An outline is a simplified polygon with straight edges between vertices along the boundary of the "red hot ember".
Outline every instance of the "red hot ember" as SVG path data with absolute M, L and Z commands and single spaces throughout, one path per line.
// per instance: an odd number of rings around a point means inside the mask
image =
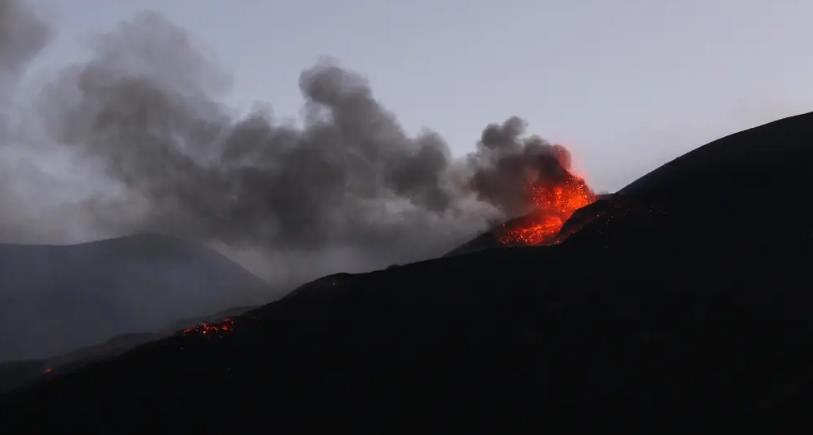
M 234 320 L 230 318 L 225 318 L 216 323 L 204 322 L 197 325 L 183 330 L 183 335 L 195 335 L 210 336 L 229 333 L 233 332 L 235 324 Z

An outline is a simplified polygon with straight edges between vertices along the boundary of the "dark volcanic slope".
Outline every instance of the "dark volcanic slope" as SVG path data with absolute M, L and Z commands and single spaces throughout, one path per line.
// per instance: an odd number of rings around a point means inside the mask
M 637 180 L 614 195 L 577 212 L 562 232 L 578 232 L 575 238 L 588 243 L 644 243 L 650 245 L 658 243 L 704 244 L 723 244 L 732 250 L 742 245 L 747 248 L 764 241 L 787 242 L 803 238 L 809 239 L 813 233 L 813 115 L 809 113 L 781 120 L 720 139 L 674 160 Z
M 581 229 L 587 221 L 614 221 L 612 230 L 596 222 L 594 229 L 613 232 L 619 230 L 619 237 L 627 237 L 628 225 L 653 225 L 652 219 L 659 219 L 654 237 L 689 238 L 700 243 L 706 238 L 734 237 L 732 241 L 782 237 L 787 232 L 792 237 L 808 228 L 813 217 L 811 194 L 813 187 L 813 115 L 807 114 L 785 119 L 728 136 L 686 154 L 640 178 L 614 195 L 604 196 L 593 206 L 578 212 L 562 231 L 568 233 Z M 489 231 L 452 251 L 447 255 L 457 255 L 500 246 L 494 231 Z
M 234 333 L 214 336 L 179 335 L 138 348 L 118 358 L 63 375 L 0 398 L 0 419 L 12 433 L 511 433 L 809 433 L 813 371 L 813 292 L 811 225 L 795 217 L 809 215 L 810 201 L 786 201 L 791 195 L 774 196 L 749 180 L 758 169 L 742 167 L 764 162 L 735 157 L 734 169 L 704 150 L 644 177 L 641 185 L 582 210 L 568 229 L 577 233 L 557 247 L 499 249 L 441 259 L 360 275 L 335 275 L 306 285 L 285 299 L 237 318 Z M 773 152 L 784 154 L 768 173 L 775 187 L 799 181 L 800 175 L 786 169 L 811 160 L 812 115 L 779 122 L 708 146 L 749 148 L 769 137 Z M 685 164 L 687 175 L 713 183 L 730 180 L 716 195 L 680 194 L 666 188 Z M 781 212 L 764 212 L 754 198 L 784 205 Z
M 709 220 L 715 225 L 728 229 L 728 235 L 749 240 L 785 238 L 810 231 L 813 218 L 813 204 L 811 192 L 813 185 L 813 128 L 810 113 L 775 122 L 726 137 L 685 155 L 641 178 L 620 191 L 619 195 L 644 203 L 655 203 L 703 226 L 702 221 Z
M 150 332 L 167 327 L 180 319 L 203 316 L 235 306 L 256 305 L 273 300 L 274 296 L 263 282 L 224 257 L 206 248 L 177 239 L 147 235 L 129 237 L 71 246 L 0 245 L 0 362 L 15 359 L 48 357 L 104 341 L 115 335 L 132 332 Z
M 642 177 L 620 191 L 621 194 L 655 200 L 687 198 L 714 201 L 732 197 L 760 199 L 779 197 L 787 199 L 801 195 L 800 199 L 809 200 L 813 177 L 810 166 L 813 161 L 813 128 L 811 124 L 812 114 L 808 113 L 774 122 L 728 136 L 686 154 Z

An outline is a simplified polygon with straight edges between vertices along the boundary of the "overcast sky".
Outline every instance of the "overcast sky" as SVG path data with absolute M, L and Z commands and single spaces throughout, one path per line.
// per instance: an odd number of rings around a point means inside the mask
M 210 49 L 232 75 L 233 85 L 229 100 L 235 108 L 247 110 L 254 101 L 269 102 L 277 116 L 297 118 L 302 100 L 297 84 L 299 73 L 324 55 L 337 59 L 342 66 L 366 74 L 377 97 L 396 114 L 410 133 L 427 126 L 441 133 L 458 155 L 470 151 L 484 125 L 516 114 L 529 121 L 529 130 L 572 147 L 577 162 L 598 190 L 616 190 L 651 169 L 716 137 L 813 108 L 813 2 L 801 0 L 752 1 L 744 0 L 639 1 L 505 0 L 498 1 L 376 0 L 239 0 L 131 0 L 124 2 L 105 0 L 33 0 L 43 14 L 52 18 L 57 34 L 33 71 L 86 55 L 83 41 L 139 11 L 153 9 L 180 25 Z

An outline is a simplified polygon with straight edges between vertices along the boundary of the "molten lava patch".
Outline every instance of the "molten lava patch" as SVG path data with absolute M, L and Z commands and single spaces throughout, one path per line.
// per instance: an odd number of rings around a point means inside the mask
M 498 235 L 499 242 L 504 245 L 537 245 L 550 244 L 558 242 L 557 236 L 567 220 L 572 216 L 575 211 L 594 202 L 596 198 L 594 194 L 583 179 L 568 173 L 560 182 L 546 182 L 538 181 L 529 185 L 528 192 L 536 210 L 526 218 L 504 225 Z
M 203 322 L 195 326 L 183 330 L 183 335 L 195 335 L 210 336 L 226 334 L 234 331 L 235 323 L 233 319 L 229 318 L 225 318 L 218 323 Z

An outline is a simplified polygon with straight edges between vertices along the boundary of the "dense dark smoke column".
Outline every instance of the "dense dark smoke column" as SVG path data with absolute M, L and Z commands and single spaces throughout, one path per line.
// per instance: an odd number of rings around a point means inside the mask
M 123 201 L 116 204 L 88 200 L 85 205 L 93 221 L 113 234 L 154 231 L 218 243 L 233 249 L 259 252 L 279 260 L 283 256 L 308 262 L 315 271 L 365 268 L 432 256 L 465 239 L 501 214 L 492 206 L 477 200 L 454 170 L 446 143 L 436 133 L 426 132 L 414 137 L 407 136 L 393 116 L 376 101 L 365 78 L 326 62 L 303 72 L 300 83 L 308 112 L 301 127 L 275 123 L 270 114 L 260 111 L 238 120 L 217 101 L 228 80 L 181 30 L 154 14 L 142 14 L 97 41 L 95 55 L 88 63 L 74 66 L 48 88 L 39 107 L 53 139 L 96 162 L 107 175 L 112 188 L 121 188 Z
M 491 124 L 483 131 L 477 152 L 469 157 L 469 162 L 475 170 L 471 180 L 471 188 L 476 191 L 479 198 L 496 206 L 509 217 L 514 217 L 530 212 L 534 205 L 531 193 L 526 187 L 539 183 L 548 184 L 559 184 L 569 176 L 571 157 L 569 151 L 561 145 L 554 145 L 537 136 L 523 137 L 527 125 L 518 117 L 511 117 L 502 124 Z
M 404 132 L 396 118 L 375 99 L 366 78 L 326 61 L 303 72 L 299 83 L 306 105 L 301 126 L 276 122 L 270 112 L 261 110 L 239 118 L 219 102 L 228 89 L 229 78 L 185 32 L 154 13 L 145 13 L 126 21 L 95 41 L 93 55 L 87 63 L 70 66 L 41 92 L 36 106 L 38 119 L 56 150 L 68 151 L 89 168 L 86 177 L 94 187 L 75 205 L 48 216 L 71 216 L 74 221 L 89 222 L 96 234 L 112 236 L 144 232 L 159 232 L 213 244 L 252 263 L 270 278 L 294 276 L 294 281 L 340 270 L 361 270 L 438 255 L 506 217 L 527 212 L 532 203 L 521 187 L 530 179 L 555 176 L 567 166 L 568 152 L 537 137 L 524 137 L 524 123 L 517 118 L 486 128 L 476 151 L 466 159 L 453 160 L 444 139 L 429 130 L 412 137 Z M 47 32 L 30 22 L 21 32 L 30 36 L 2 47 L 10 66 L 23 64 L 43 42 Z M 11 66 L 8 70 L 13 74 L 21 67 Z M 4 10 L 15 6 L 5 1 Z

